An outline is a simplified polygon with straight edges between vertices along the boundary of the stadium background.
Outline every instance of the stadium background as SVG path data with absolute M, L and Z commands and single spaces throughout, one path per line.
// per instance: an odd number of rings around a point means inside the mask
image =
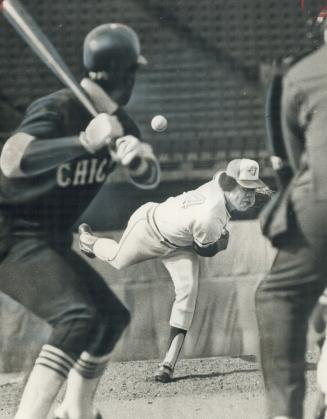
M 133 97 L 127 109 L 139 124 L 145 140 L 151 143 L 160 160 L 163 172 L 161 185 L 154 191 L 139 191 L 125 183 L 124 175 L 116 175 L 110 184 L 105 186 L 84 217 L 97 230 L 116 230 L 122 228 L 131 212 L 140 204 L 149 200 L 160 201 L 171 195 L 194 187 L 207 180 L 230 159 L 244 156 L 258 160 L 262 168 L 262 176 L 269 184 L 273 184 L 272 174 L 265 148 L 264 109 L 264 92 L 271 76 L 273 61 L 282 57 L 299 54 L 312 47 L 312 39 L 307 37 L 304 22 L 305 17 L 298 0 L 263 1 L 259 0 L 95 0 L 91 2 L 57 0 L 53 1 L 26 0 L 24 3 L 64 57 L 76 76 L 82 76 L 81 50 L 84 37 L 90 29 L 104 22 L 118 22 L 128 24 L 138 32 L 149 65 L 139 73 Z M 203 262 L 205 296 L 210 296 L 211 315 L 206 327 L 200 325 L 186 349 L 186 356 L 254 352 L 254 345 L 245 343 L 240 318 L 246 309 L 248 317 L 252 318 L 251 300 L 255 283 L 269 266 L 273 252 L 259 234 L 256 221 L 236 222 L 233 227 L 237 239 L 232 243 L 226 256 Z M 166 272 L 158 261 L 118 275 L 107 267 L 99 266 L 108 280 L 133 312 L 134 320 L 127 334 L 130 352 L 123 354 L 123 339 L 117 359 L 130 359 L 132 352 L 136 359 L 161 356 L 165 340 L 164 324 L 160 320 L 168 318 L 169 307 L 166 303 L 172 289 Z M 5 139 L 18 123 L 26 106 L 34 99 L 62 87 L 2 18 L 0 28 L 0 138 Z M 1 360 L 0 367 L 3 371 L 21 367 L 24 363 L 25 351 L 32 355 L 32 341 L 35 337 L 37 345 L 48 332 L 45 326 L 32 333 L 32 324 L 39 322 L 2 295 L 0 312 Z M 150 127 L 150 121 L 155 114 L 164 114 L 168 120 L 168 130 L 164 133 L 154 133 Z M 217 329 L 225 331 L 224 336 L 202 345 L 196 352 L 192 349 L 199 338 L 199 333 L 208 335 Z M 142 353 L 130 346 L 141 335 L 149 337 L 149 350 Z M 259 199 L 257 207 L 250 215 L 254 219 L 261 204 Z M 167 296 L 162 309 L 162 294 Z M 252 339 L 255 329 L 254 324 L 250 333 Z

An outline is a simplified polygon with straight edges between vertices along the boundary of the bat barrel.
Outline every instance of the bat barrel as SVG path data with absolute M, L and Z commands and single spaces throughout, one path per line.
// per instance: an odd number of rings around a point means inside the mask
M 85 92 L 77 82 L 67 66 L 55 48 L 23 6 L 16 0 L 2 0 L 0 4 L 0 9 L 5 17 L 14 28 L 27 43 L 35 53 L 51 70 L 62 82 L 66 86 L 71 89 L 77 98 L 90 113 L 92 116 L 96 116 L 98 113 L 92 102 Z
M 73 75 L 56 49 L 27 11 L 18 0 L 0 0 L 0 10 L 8 21 L 26 42 L 35 53 L 62 82 L 66 86 L 72 91 L 80 102 L 90 113 L 94 118 L 99 113 L 93 103 L 80 84 L 78 84 Z M 110 152 L 114 155 L 114 145 L 109 145 Z M 117 109 L 115 102 L 112 102 L 113 111 Z

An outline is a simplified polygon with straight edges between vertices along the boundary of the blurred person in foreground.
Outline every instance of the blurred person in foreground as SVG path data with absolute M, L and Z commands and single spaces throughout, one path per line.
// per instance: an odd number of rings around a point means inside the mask
M 327 324 L 327 287 L 320 297 L 313 311 L 311 318 L 311 324 L 315 333 L 314 337 L 320 354 L 317 367 L 317 385 L 318 389 L 317 393 L 316 408 L 314 419 L 326 419 L 327 417 L 326 411 L 327 401 L 327 344 L 326 340 Z
M 258 287 L 256 294 L 256 311 L 259 330 L 261 364 L 266 391 L 269 418 L 280 419 L 302 419 L 305 390 L 305 368 L 306 338 L 309 318 L 314 307 L 325 286 L 327 277 L 327 260 L 326 256 L 327 242 L 327 173 L 326 169 L 327 151 L 327 42 L 326 20 L 319 19 L 325 43 L 295 61 L 288 61 L 286 65 L 274 79 L 269 92 L 267 104 L 269 147 L 279 183 L 279 191 L 262 211 L 261 218 L 263 231 L 278 251 L 270 272 Z M 316 22 L 319 12 L 319 5 L 314 11 L 312 22 Z
M 125 168 L 132 183 L 141 188 L 153 188 L 158 185 L 160 174 L 158 163 L 149 145 L 141 142 L 139 129 L 123 108 L 129 100 L 134 85 L 136 69 L 146 61 L 141 54 L 138 36 L 131 28 L 120 24 L 104 24 L 93 29 L 86 37 L 83 52 L 85 75 L 81 83 L 100 113 L 94 119 L 81 105 L 70 90 L 66 88 L 34 101 L 27 109 L 23 119 L 16 131 L 3 145 L 0 158 L 0 200 L 3 225 L 1 237 L 0 290 L 5 293 L 52 326 L 52 333 L 37 358 L 24 390 L 15 419 L 45 419 L 63 383 L 68 380 L 63 402 L 55 412 L 55 419 L 101 419 L 101 414 L 94 409 L 93 401 L 98 383 L 108 362 L 109 355 L 129 322 L 129 312 L 110 289 L 102 277 L 77 254 L 71 250 L 73 227 L 111 173 L 119 166 Z M 108 144 L 116 143 L 114 159 Z M 112 115 L 113 101 L 119 106 Z M 107 202 L 108 207 L 115 202 Z

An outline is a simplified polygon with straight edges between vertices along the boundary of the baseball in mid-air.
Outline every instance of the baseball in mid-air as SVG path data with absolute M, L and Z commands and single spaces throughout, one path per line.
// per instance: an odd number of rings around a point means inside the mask
M 154 131 L 158 132 L 162 132 L 166 130 L 167 128 L 168 123 L 166 118 L 162 115 L 157 115 L 151 119 L 151 126 Z

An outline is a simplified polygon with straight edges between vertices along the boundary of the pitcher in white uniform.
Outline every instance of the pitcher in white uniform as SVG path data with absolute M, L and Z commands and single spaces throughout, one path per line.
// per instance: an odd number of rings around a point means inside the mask
M 149 202 L 143 205 L 133 213 L 119 243 L 109 238 L 100 238 L 94 235 L 87 224 L 80 225 L 80 249 L 91 257 L 96 257 L 110 264 L 118 270 L 146 260 L 159 257 L 162 261 L 170 274 L 175 287 L 175 296 L 170 319 L 170 337 L 167 352 L 155 375 L 156 381 L 167 382 L 172 380 L 173 372 L 187 332 L 190 328 L 194 314 L 198 292 L 199 268 L 199 256 L 210 257 L 227 248 L 229 234 L 226 227 L 230 219 L 230 211 L 246 211 L 255 204 L 255 189 L 267 187 L 259 178 L 259 166 L 256 161 L 248 159 L 233 159 L 224 171 L 216 173 L 212 180 L 195 189 L 168 199 L 162 203 Z

